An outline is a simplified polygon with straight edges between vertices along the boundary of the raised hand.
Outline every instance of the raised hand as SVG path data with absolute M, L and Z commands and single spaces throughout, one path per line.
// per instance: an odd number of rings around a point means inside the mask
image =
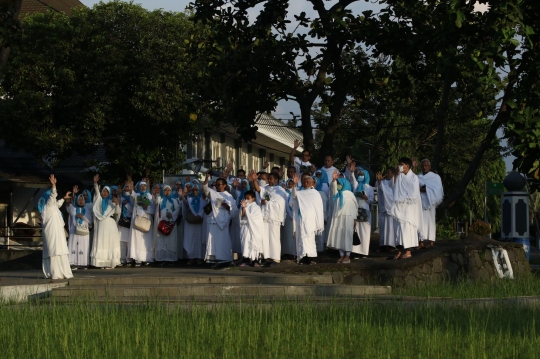
M 263 168 L 266 169 L 269 167 L 269 163 L 267 160 L 265 163 L 264 161 Z
M 301 142 L 297 139 L 295 139 L 294 142 L 293 146 L 295 150 L 296 149 L 299 147 L 300 143 Z
M 313 166 L 312 164 L 311 169 L 312 174 L 315 174 L 317 170 L 316 166 L 314 164 Z
M 64 197 L 64 199 L 69 199 L 70 198 L 70 194 L 73 192 L 67 191 Z
M 339 172 L 338 170 L 334 170 L 334 171 L 332 175 L 333 181 L 337 181 L 339 177 Z
M 49 177 L 49 181 L 50 181 L 53 187 L 55 187 L 57 182 L 57 180 L 54 175 L 55 174 L 51 174 Z
M 78 186 L 76 185 L 74 185 L 72 190 L 74 195 L 78 193 Z
M 293 178 L 293 180 L 296 186 L 300 181 L 301 179 L 299 174 L 295 174 Z
M 240 182 L 239 183 L 238 179 L 235 178 L 233 182 L 233 187 L 236 188 L 239 186 Z
M 118 197 L 113 197 L 112 200 L 112 202 L 118 205 L 119 201 L 118 203 Z
M 350 165 L 352 161 L 352 157 L 349 155 L 346 156 L 346 161 L 348 165 Z
M 381 172 L 380 171 L 376 173 L 376 177 L 380 184 L 381 180 L 382 182 L 383 177 Z
M 186 178 L 186 183 L 191 181 L 190 176 L 189 176 L 187 177 Z
M 241 202 L 241 206 L 244 208 L 248 207 L 247 206 L 247 202 L 244 198 Z
M 418 164 L 418 159 L 415 157 L 413 157 L 412 160 L 412 169 L 415 170 L 418 166 L 419 162 Z
M 99 174 L 95 174 L 93 180 L 95 185 L 96 184 L 99 182 L 100 178 Z

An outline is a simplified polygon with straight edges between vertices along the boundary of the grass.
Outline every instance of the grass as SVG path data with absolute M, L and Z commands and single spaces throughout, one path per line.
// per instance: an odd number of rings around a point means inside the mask
M 3 359 L 20 358 L 260 358 L 514 358 L 537 358 L 540 341 L 540 310 L 514 307 L 498 307 L 483 310 L 424 307 L 407 308 L 398 305 L 380 306 L 362 302 L 321 305 L 294 303 L 242 305 L 199 306 L 185 307 L 155 303 L 143 305 L 91 304 L 83 301 L 70 304 L 27 304 L 15 306 L 0 305 L 0 344 Z
M 445 282 L 438 284 L 432 284 L 410 288 L 393 288 L 393 295 L 401 295 L 425 297 L 439 297 L 462 298 L 484 298 L 493 297 L 498 298 L 524 296 L 540 296 L 540 278 L 535 275 L 513 279 L 498 279 L 490 283 L 474 282 L 470 280 L 461 280 L 454 282 Z

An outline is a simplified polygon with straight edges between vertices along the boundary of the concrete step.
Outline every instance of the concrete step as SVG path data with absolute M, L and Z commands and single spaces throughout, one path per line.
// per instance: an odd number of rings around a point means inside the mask
M 199 297 L 228 297 L 232 296 L 241 297 L 250 296 L 254 297 L 267 296 L 285 297 L 306 296 L 324 296 L 333 297 L 379 295 L 391 295 L 391 286 L 365 286 L 324 284 L 284 285 L 259 285 L 247 284 L 237 285 L 215 284 L 195 284 L 191 285 L 153 285 L 141 286 L 127 285 L 105 286 L 76 286 L 70 285 L 65 287 L 52 289 L 52 297 L 82 297 L 91 298 L 100 297 L 109 298 L 138 297 L 143 299 L 163 297 L 188 298 L 195 300 Z
M 274 275 L 256 276 L 252 275 L 248 276 L 222 276 L 190 276 L 168 277 L 154 277 L 124 276 L 103 278 L 86 278 L 82 277 L 72 278 L 68 281 L 70 286 L 85 286 L 108 285 L 174 285 L 197 284 L 333 284 L 332 275 Z

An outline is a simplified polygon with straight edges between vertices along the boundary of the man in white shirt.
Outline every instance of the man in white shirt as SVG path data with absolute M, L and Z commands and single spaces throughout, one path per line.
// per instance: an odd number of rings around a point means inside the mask
M 332 180 L 334 173 L 334 172 L 338 169 L 333 166 L 334 162 L 333 156 L 328 154 L 325 158 L 324 167 L 322 168 L 326 173 L 327 183 L 329 187 L 332 182 Z

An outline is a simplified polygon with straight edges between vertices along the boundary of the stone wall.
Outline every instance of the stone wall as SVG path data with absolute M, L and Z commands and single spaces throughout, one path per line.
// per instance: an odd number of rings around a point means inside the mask
M 391 285 L 395 287 L 408 287 L 421 286 L 432 283 L 438 283 L 449 280 L 454 281 L 460 279 L 471 279 L 475 281 L 488 282 L 498 278 L 493 261 L 491 248 L 487 246 L 465 246 L 450 252 L 439 254 L 431 258 L 427 258 L 421 263 L 413 263 L 397 268 L 380 268 L 382 266 L 366 267 L 356 270 L 353 266 L 346 270 L 332 273 L 335 284 L 353 284 L 357 285 L 368 284 L 374 284 Z M 509 243 L 500 245 L 506 249 L 513 269 L 514 278 L 521 278 L 531 274 L 530 266 L 526 259 L 525 252 L 521 246 Z M 400 261 L 405 264 L 405 260 Z

